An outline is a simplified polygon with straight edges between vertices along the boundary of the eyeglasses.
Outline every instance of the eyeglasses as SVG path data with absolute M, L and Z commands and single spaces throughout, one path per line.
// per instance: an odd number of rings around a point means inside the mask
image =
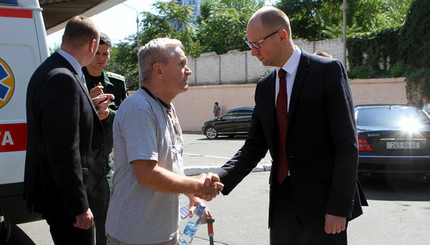
M 276 31 L 270 34 L 258 41 L 252 42 L 248 42 L 250 41 L 245 40 L 246 44 L 252 49 L 253 46 L 256 49 L 260 49 L 261 47 L 260 45 L 264 40 L 277 33 L 279 30 Z

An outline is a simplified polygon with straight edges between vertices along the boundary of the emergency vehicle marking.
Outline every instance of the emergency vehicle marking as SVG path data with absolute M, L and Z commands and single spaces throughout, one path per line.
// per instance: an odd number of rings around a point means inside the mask
M 11 98 L 13 94 L 14 90 L 14 85 L 15 85 L 14 81 L 14 77 L 12 72 L 8 65 L 0 57 L 0 109 L 5 105 L 6 105 Z
M 18 4 L 18 0 L 0 0 L 0 3 L 10 4 L 13 5 L 17 5 Z
M 30 20 L 33 16 L 33 14 L 31 10 L 13 9 L 0 8 L 0 17 L 5 17 L 22 18 L 30 18 Z
M 0 153 L 5 152 L 25 151 L 27 142 L 27 123 L 15 123 L 13 124 L 0 124 Z

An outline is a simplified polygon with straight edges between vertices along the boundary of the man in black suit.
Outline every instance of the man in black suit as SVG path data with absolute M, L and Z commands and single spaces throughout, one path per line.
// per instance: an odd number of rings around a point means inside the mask
M 97 110 L 104 111 L 113 97 L 109 95 L 103 95 L 91 100 L 85 85 L 81 67 L 89 64 L 98 48 L 99 38 L 99 31 L 92 21 L 84 17 L 74 17 L 66 25 L 60 50 L 49 57 L 34 73 L 29 83 L 27 93 L 27 123 L 28 137 L 24 185 L 24 196 L 30 211 L 40 212 L 50 226 L 50 231 L 55 244 L 94 244 L 93 225 L 97 220 L 97 216 L 107 211 L 109 190 L 106 178 L 108 167 L 103 148 L 103 127 L 97 116 Z
M 309 54 L 294 45 L 288 17 L 279 9 L 272 7 L 263 7 L 254 14 L 247 24 L 247 43 L 256 57 L 266 66 L 275 66 L 277 69 L 259 81 L 255 94 L 255 106 L 249 135 L 243 147 L 221 169 L 218 173 L 225 187 L 222 193 L 226 195 L 253 169 L 269 150 L 273 161 L 270 178 L 270 200 L 269 221 L 271 245 L 294 245 L 347 244 L 346 231 L 347 221 L 362 214 L 360 195 L 357 182 L 358 148 L 352 96 L 347 76 L 343 66 L 339 61 Z

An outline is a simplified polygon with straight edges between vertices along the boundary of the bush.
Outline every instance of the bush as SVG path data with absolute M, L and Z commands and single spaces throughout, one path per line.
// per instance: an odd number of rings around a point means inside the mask
M 410 65 L 406 65 L 404 61 L 399 61 L 391 67 L 390 72 L 391 77 L 403 77 L 407 76 L 411 69 Z

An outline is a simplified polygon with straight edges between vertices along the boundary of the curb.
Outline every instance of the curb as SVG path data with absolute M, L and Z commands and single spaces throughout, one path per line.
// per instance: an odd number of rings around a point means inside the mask
M 192 166 L 190 167 L 184 167 L 185 175 L 190 176 L 194 176 L 199 175 L 203 173 L 213 172 L 215 173 L 222 167 L 220 166 Z M 251 171 L 254 172 L 259 172 L 270 171 L 271 169 L 271 164 L 259 164 Z

